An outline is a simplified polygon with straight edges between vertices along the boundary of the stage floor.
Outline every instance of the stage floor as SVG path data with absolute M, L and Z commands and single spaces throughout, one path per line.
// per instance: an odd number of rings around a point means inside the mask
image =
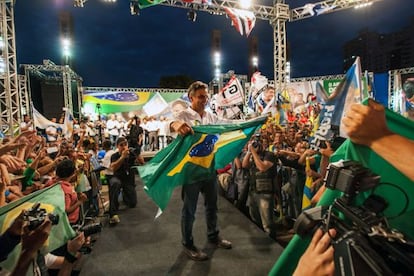
M 196 262 L 189 259 L 182 250 L 181 242 L 180 217 L 182 204 L 181 197 L 181 188 L 177 188 L 173 194 L 171 202 L 165 211 L 158 219 L 154 220 L 157 208 L 148 196 L 144 193 L 142 184 L 138 182 L 137 189 L 138 199 L 137 208 L 129 209 L 122 207 L 119 213 L 121 223 L 113 227 L 104 222 L 104 227 L 96 242 L 90 255 L 86 256 L 81 275 L 193 275 L 201 276 L 206 275 L 236 275 L 240 276 L 267 275 L 284 248 L 271 239 L 260 229 L 224 198 L 219 197 L 218 207 L 219 211 L 218 215 L 220 231 L 220 235 L 233 242 L 233 248 L 229 250 L 213 248 L 207 244 L 203 200 L 201 194 L 199 199 L 193 233 L 196 246 L 203 249 L 209 255 L 210 259 L 203 262 Z

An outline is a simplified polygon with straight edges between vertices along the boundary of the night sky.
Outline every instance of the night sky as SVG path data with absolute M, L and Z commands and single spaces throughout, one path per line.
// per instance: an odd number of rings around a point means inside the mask
M 99 0 L 89 0 L 82 9 L 73 7 L 72 0 L 16 0 L 15 19 L 17 57 L 17 64 L 41 64 L 43 59 L 50 59 L 57 64 L 61 63 L 58 16 L 60 11 L 70 11 L 74 19 L 74 69 L 83 79 L 83 86 L 140 87 L 157 87 L 161 76 L 185 74 L 208 83 L 213 77 L 213 71 L 211 53 L 211 30 L 216 29 L 221 30 L 222 42 L 222 71 L 234 70 L 238 74 L 248 74 L 248 39 L 237 32 L 232 26 L 229 18 L 198 12 L 196 23 L 187 19 L 187 10 L 163 6 L 156 6 L 141 10 L 140 16 L 130 16 L 129 1 L 120 0 L 116 3 L 105 3 Z M 342 47 L 345 42 L 356 37 L 359 30 L 364 29 L 385 33 L 397 31 L 408 24 L 414 16 L 414 0 L 384 0 L 373 4 L 369 9 L 356 10 L 352 9 L 287 23 L 287 38 L 290 49 L 290 58 L 292 69 L 292 77 L 300 77 L 343 73 L 342 68 Z M 273 38 L 272 29 L 268 21 L 257 20 L 251 36 L 257 36 L 259 43 L 259 70 L 270 79 L 273 79 Z M 286 0 L 291 8 L 318 1 Z M 269 1 L 256 3 L 270 5 Z

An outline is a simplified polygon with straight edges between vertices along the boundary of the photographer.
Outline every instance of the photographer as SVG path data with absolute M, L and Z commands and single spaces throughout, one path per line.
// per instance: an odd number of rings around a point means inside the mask
M 144 131 L 142 127 L 140 126 L 141 122 L 140 118 L 138 116 L 134 116 L 128 123 L 129 133 L 128 139 L 128 143 L 129 147 L 134 149 L 134 154 L 137 156 L 138 162 L 141 162 L 141 155 L 140 157 L 141 152 L 141 148 L 143 144 L 143 139 Z
M 109 193 L 110 205 L 109 210 L 110 220 L 110 224 L 114 225 L 119 223 L 120 221 L 117 211 L 119 207 L 118 196 L 122 187 L 122 194 L 124 203 L 130 208 L 134 208 L 137 203 L 137 197 L 135 189 L 135 173 L 131 168 L 134 164 L 136 157 L 134 153 L 130 151 L 126 138 L 121 137 L 116 140 L 117 151 L 113 155 L 112 153 L 110 168 L 113 172 L 113 176 L 109 179 Z
M 249 187 L 250 185 L 250 199 L 248 204 L 251 218 L 260 226 L 262 227 L 264 231 L 274 238 L 276 234 L 275 224 L 273 216 L 274 202 L 276 168 L 277 160 L 274 154 L 264 149 L 262 144 L 259 142 L 261 137 L 257 135 L 249 142 L 247 154 L 245 156 L 242 162 L 242 167 L 250 170 Z

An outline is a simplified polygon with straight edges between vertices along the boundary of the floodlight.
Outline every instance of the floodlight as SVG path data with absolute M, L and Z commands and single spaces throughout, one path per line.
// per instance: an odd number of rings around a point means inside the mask
M 257 56 L 253 56 L 252 59 L 252 65 L 257 68 L 258 66 L 258 57 Z

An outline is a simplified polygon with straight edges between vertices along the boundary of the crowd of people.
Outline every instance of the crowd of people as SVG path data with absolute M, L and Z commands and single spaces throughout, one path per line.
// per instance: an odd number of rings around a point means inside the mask
M 51 126 L 42 135 L 35 130 L 29 117 L 25 116 L 20 126 L 20 134 L 15 137 L 5 138 L 0 148 L 0 207 L 17 200 L 33 192 L 55 185 L 60 185 L 64 194 L 65 210 L 70 224 L 76 228 L 89 215 L 96 216 L 103 207 L 98 197 L 99 190 L 103 182 L 109 185 L 109 223 L 113 225 L 120 223 L 118 198 L 121 192 L 123 201 L 127 207 L 134 208 L 137 204 L 135 185 L 135 171 L 130 167 L 143 164 L 142 150 L 159 150 L 167 146 L 172 140 L 174 135 L 191 135 L 193 126 L 199 124 L 213 124 L 235 122 L 228 120 L 221 120 L 214 114 L 205 110 L 209 98 L 207 85 L 197 81 L 189 87 L 188 94 L 191 104 L 174 113 L 174 119 L 148 117 L 142 119 L 136 116 L 125 121 L 111 113 L 107 122 L 83 120 L 79 125 L 75 124 L 73 136 L 68 139 L 61 136 L 61 132 Z M 199 193 L 205 197 L 208 241 L 219 248 L 232 249 L 232 243 L 221 236 L 217 222 L 217 197 L 219 190 L 268 234 L 275 239 L 285 230 L 281 226 L 291 228 L 293 220 L 301 213 L 306 177 L 311 178 L 312 204 L 316 204 L 324 190 L 323 179 L 326 172 L 330 157 L 343 140 L 333 139 L 317 150 L 311 149 L 309 141 L 314 129 L 313 123 L 319 110 L 318 105 L 312 101 L 301 114 L 290 114 L 283 125 L 270 116 L 264 126 L 251 139 L 234 161 L 207 180 L 200 181 L 194 180 L 192 184 L 183 186 L 182 190 L 183 206 L 181 220 L 183 250 L 194 261 L 205 261 L 210 257 L 197 247 L 193 239 L 192 231 Z M 412 159 L 413 141 L 392 133 L 385 124 L 384 107 L 370 100 L 368 106 L 354 105 L 343 121 L 344 126 L 353 142 L 370 147 L 412 180 L 414 176 L 408 162 L 398 162 L 401 145 L 405 145 L 403 154 Z M 22 250 L 17 264 L 13 271 L 14 275 L 23 275 L 48 236 L 52 225 L 48 218 L 37 228 L 28 230 L 23 211 L 0 237 L 0 258 L 4 261 L 14 247 L 21 242 Z M 79 231 L 72 240 L 62 241 L 62 249 L 41 257 L 49 269 L 60 269 L 59 275 L 69 275 L 82 256 L 77 250 L 86 245 L 90 245 L 90 240 Z M 303 268 L 315 255 L 325 253 L 322 265 L 331 264 L 323 268 L 331 274 L 332 248 L 328 243 L 318 247 L 318 240 L 329 240 L 334 233 L 330 236 L 317 231 L 310 246 L 299 263 L 297 275 L 303 275 Z M 389 151 L 389 146 L 399 147 Z

